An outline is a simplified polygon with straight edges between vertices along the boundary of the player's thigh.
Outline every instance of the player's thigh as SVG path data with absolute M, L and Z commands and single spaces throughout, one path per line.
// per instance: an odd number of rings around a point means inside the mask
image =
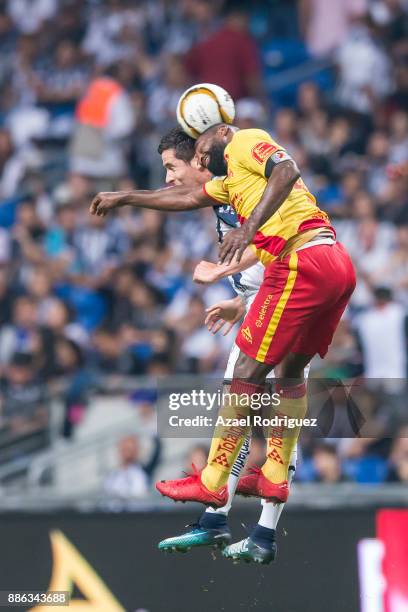
M 236 342 L 242 352 L 255 361 L 272 365 L 279 363 L 288 350 L 296 334 L 298 323 L 298 313 L 293 312 L 300 307 L 300 300 L 296 298 L 298 281 L 297 256 L 294 254 L 283 261 L 275 261 L 267 271 L 256 297 L 249 309 L 238 333 Z M 273 344 L 273 354 L 270 350 Z

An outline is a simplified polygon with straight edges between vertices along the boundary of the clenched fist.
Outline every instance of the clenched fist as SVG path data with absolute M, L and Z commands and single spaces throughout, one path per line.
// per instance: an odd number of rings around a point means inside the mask
M 250 230 L 250 225 L 248 221 L 242 226 L 231 230 L 227 232 L 220 247 L 219 256 L 219 263 L 229 265 L 235 259 L 238 264 L 241 261 L 243 253 L 252 241 L 255 232 Z
M 90 214 L 96 215 L 104 217 L 108 212 L 125 204 L 123 192 L 99 192 L 94 198 L 90 206 Z

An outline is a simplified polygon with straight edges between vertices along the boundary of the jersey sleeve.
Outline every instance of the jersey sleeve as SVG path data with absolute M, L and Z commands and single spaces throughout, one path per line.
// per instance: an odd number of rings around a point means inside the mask
M 204 193 L 212 199 L 218 204 L 229 204 L 229 194 L 224 185 L 224 179 L 220 178 L 217 178 L 207 182 L 203 185 L 203 189 Z
M 282 146 L 275 142 L 267 132 L 260 130 L 244 130 L 237 133 L 238 138 L 234 144 L 234 155 L 241 165 L 247 169 L 266 178 L 270 176 L 274 167 L 278 164 L 292 159 Z

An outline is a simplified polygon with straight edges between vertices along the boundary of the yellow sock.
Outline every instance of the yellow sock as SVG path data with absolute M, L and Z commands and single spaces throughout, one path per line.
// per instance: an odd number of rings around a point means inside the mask
M 242 425 L 232 424 L 228 425 L 228 419 L 247 419 L 251 412 L 250 397 L 255 393 L 262 393 L 264 387 L 233 379 L 229 392 L 230 401 L 226 401 L 219 411 L 218 419 L 223 418 L 224 424 L 219 424 L 215 429 L 208 458 L 208 462 L 201 475 L 202 482 L 209 490 L 214 491 L 227 483 L 231 470 L 240 451 L 245 438 L 249 432 L 250 428 L 248 424 Z
M 271 427 L 268 432 L 267 449 L 267 457 L 266 461 L 262 467 L 262 471 L 265 477 L 272 482 L 277 484 L 288 479 L 288 469 L 291 455 L 296 445 L 301 429 L 301 425 L 297 424 L 293 427 L 289 427 L 281 422 L 278 426 Z M 275 416 L 283 420 L 285 416 L 289 419 L 303 419 L 307 411 L 307 402 L 306 385 L 303 383 L 294 387 L 288 387 L 281 390 L 281 401 L 279 407 L 276 411 Z

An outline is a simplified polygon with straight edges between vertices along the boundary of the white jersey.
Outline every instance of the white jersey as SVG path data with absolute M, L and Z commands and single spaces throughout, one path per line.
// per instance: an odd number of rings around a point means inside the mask
M 257 293 L 263 280 L 265 268 L 261 262 L 257 263 L 243 271 L 228 277 L 229 280 L 235 292 L 247 302 Z M 217 231 L 219 243 L 222 243 L 223 239 L 227 232 L 232 229 L 240 226 L 236 213 L 232 206 L 228 205 L 222 205 L 213 207 L 217 220 Z

